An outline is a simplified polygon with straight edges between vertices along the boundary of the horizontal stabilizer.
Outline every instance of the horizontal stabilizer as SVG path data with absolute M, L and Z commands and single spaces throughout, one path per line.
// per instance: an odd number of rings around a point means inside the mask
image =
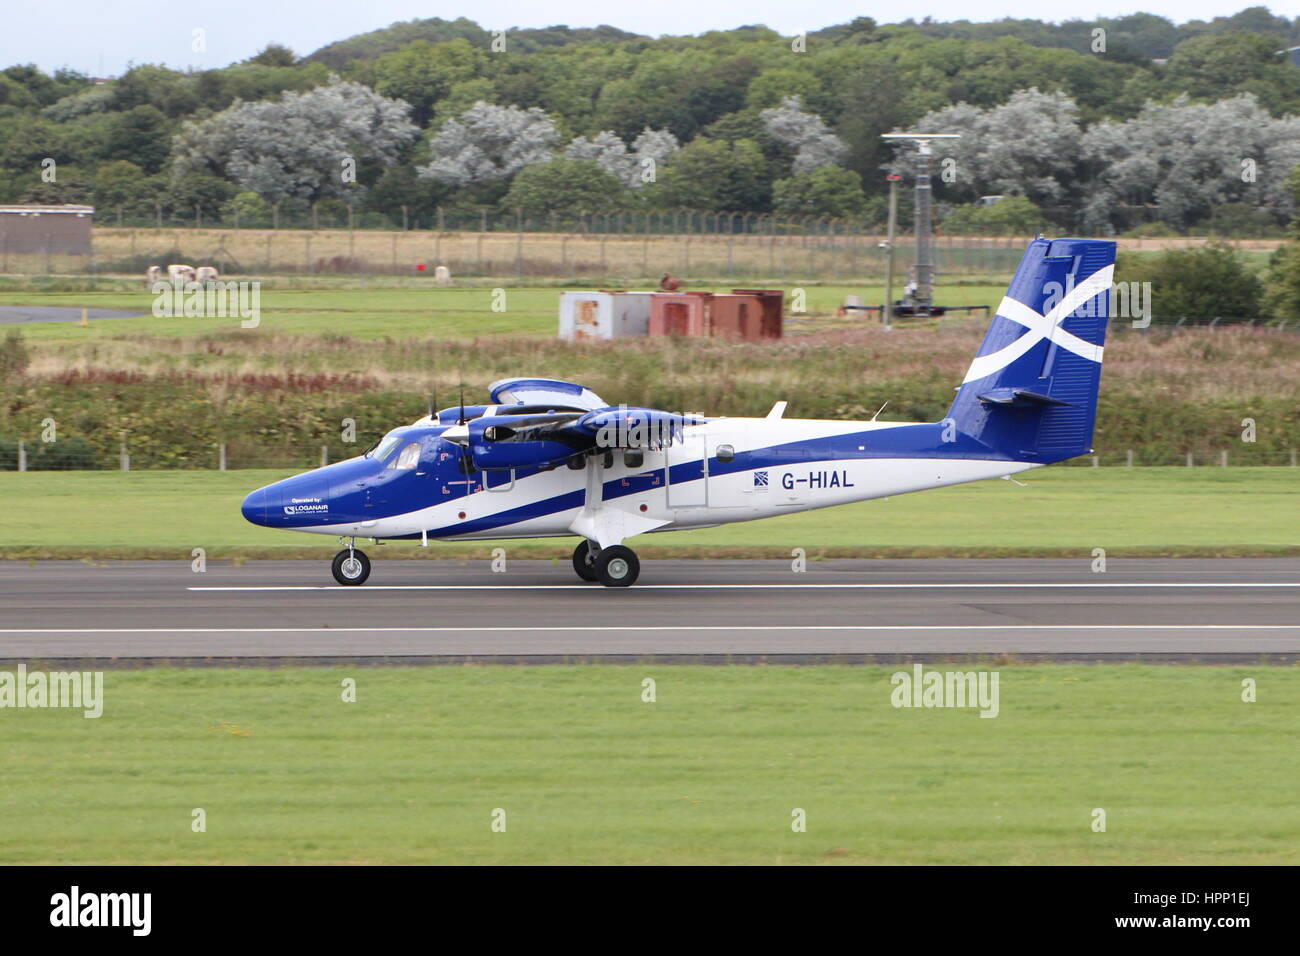
M 1006 406 L 1069 405 L 1069 403 L 1057 398 L 1028 390 L 1016 388 L 997 388 L 977 395 L 978 400 L 987 404 Z

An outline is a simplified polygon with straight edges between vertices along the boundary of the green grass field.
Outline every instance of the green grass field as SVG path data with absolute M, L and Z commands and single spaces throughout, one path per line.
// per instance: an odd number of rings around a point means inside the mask
M 493 312 L 493 288 L 402 287 L 294 289 L 268 283 L 260 295 L 261 319 L 257 330 L 241 330 L 239 318 L 159 318 L 151 315 L 152 296 L 142 288 L 137 291 L 30 292 L 0 290 L 0 305 L 33 305 L 135 310 L 147 313 L 139 317 L 91 320 L 87 329 L 75 323 L 32 323 L 21 326 L 24 336 L 34 344 L 127 336 L 186 336 L 233 329 L 248 333 L 321 333 L 367 339 L 390 337 L 429 337 L 454 340 L 501 334 L 520 334 L 553 337 L 558 329 L 559 288 L 505 288 L 505 312 Z M 868 304 L 883 301 L 883 287 L 806 285 L 806 309 L 813 319 L 787 314 L 792 332 L 821 326 L 814 318 L 834 313 L 848 294 L 862 295 Z M 941 288 L 935 293 L 938 304 L 997 305 L 1005 286 L 977 285 Z M 731 286 L 703 287 L 716 292 L 730 291 Z M 873 321 L 861 316 L 850 321 L 854 324 Z M 793 287 L 786 283 L 787 301 Z
M 1120 468 L 1054 467 L 1019 476 L 1025 487 L 995 480 L 717 528 L 638 537 L 634 545 L 645 557 L 787 557 L 793 547 L 803 547 L 810 556 L 1087 555 L 1100 546 L 1109 554 L 1248 555 L 1300 554 L 1300 472 L 1289 468 Z M 245 493 L 288 475 L 287 471 L 233 471 L 41 472 L 0 473 L 0 498 L 9 503 L 0 530 L 0 558 L 101 557 L 188 557 L 194 547 L 204 547 L 211 558 L 319 556 L 337 551 L 335 539 L 260 528 L 246 523 L 238 510 Z M 495 543 L 433 543 L 426 551 L 409 542 L 395 542 L 374 553 L 376 557 L 464 557 L 485 555 Z M 563 538 L 506 543 L 514 556 L 567 556 L 572 542 Z
M 888 667 L 672 666 L 644 665 L 108 671 L 104 678 L 104 713 L 96 720 L 70 710 L 7 710 L 0 757 L 0 863 L 541 863 L 1294 864 L 1300 861 L 1300 817 L 1295 740 L 1300 728 L 1300 669 L 1275 667 L 987 665 L 999 671 L 999 715 L 983 720 L 974 709 L 894 709 Z M 1258 702 L 1240 700 L 1245 677 L 1258 681 Z M 343 678 L 356 679 L 356 703 L 341 701 Z M 654 677 L 656 703 L 641 702 L 645 677 Z M 806 812 L 806 832 L 791 831 L 795 808 Z M 206 832 L 191 831 L 195 808 L 206 814 Z M 490 829 L 496 809 L 505 810 L 505 833 Z M 1106 813 L 1106 832 L 1091 829 L 1097 808 Z

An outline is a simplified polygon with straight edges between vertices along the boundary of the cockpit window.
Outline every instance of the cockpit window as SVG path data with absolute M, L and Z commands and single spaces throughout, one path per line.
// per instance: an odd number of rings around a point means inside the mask
M 407 444 L 389 467 L 394 469 L 403 470 L 414 469 L 418 463 L 421 449 L 421 444 L 418 442 L 412 442 Z
M 381 461 L 385 460 L 402 441 L 402 436 L 396 434 L 390 433 L 383 438 L 368 454 L 370 458 Z

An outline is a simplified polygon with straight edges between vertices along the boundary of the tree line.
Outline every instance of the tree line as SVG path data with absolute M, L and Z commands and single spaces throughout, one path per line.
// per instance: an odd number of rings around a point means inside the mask
M 879 134 L 913 127 L 963 134 L 935 160 L 937 211 L 950 232 L 1025 232 L 1044 227 L 1107 233 L 1208 231 L 1224 235 L 1279 235 L 1295 209 L 1285 176 L 1300 160 L 1300 68 L 1278 50 L 1300 43 L 1300 25 L 1255 6 L 1231 17 L 1176 25 L 1151 15 L 1049 24 L 1031 20 L 880 25 L 865 17 L 795 39 L 759 26 L 654 40 L 606 27 L 490 33 L 466 19 L 415 21 L 345 40 L 301 58 L 279 44 L 228 68 L 189 72 L 142 64 L 107 82 L 17 64 L 0 73 L 0 202 L 89 202 L 132 219 L 231 221 L 254 227 L 309 208 L 331 221 L 361 215 L 396 225 L 432 225 L 440 214 L 464 221 L 480 210 L 556 219 L 597 212 L 683 209 L 837 217 L 878 225 L 886 214 L 886 167 L 907 175 L 908 164 Z

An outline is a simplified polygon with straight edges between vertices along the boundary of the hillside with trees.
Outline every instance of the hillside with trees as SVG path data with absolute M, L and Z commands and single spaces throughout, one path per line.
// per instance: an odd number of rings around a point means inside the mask
M 476 222 L 486 213 L 573 222 L 579 214 L 685 210 L 837 217 L 873 230 L 884 220 L 885 168 L 906 171 L 880 133 L 910 127 L 964 134 L 943 157 L 954 161 L 952 178 L 936 182 L 937 211 L 958 231 L 975 229 L 990 216 L 970 207 L 982 195 L 1016 197 L 998 221 L 1107 234 L 1157 227 L 1175 233 L 1282 235 L 1296 203 L 1285 177 L 1300 161 L 1300 67 L 1278 51 L 1300 44 L 1300 23 L 1254 6 L 1232 16 L 1179 24 L 1148 14 L 1053 23 L 1031 20 L 877 23 L 866 16 L 795 40 L 758 25 L 691 36 L 644 37 L 609 27 L 508 31 L 502 40 L 469 19 L 409 21 L 334 43 L 301 57 L 280 44 L 224 69 L 184 72 L 144 63 L 107 82 L 18 64 L 0 70 L 0 202 L 93 202 L 104 220 L 263 224 L 304 220 L 415 227 Z

